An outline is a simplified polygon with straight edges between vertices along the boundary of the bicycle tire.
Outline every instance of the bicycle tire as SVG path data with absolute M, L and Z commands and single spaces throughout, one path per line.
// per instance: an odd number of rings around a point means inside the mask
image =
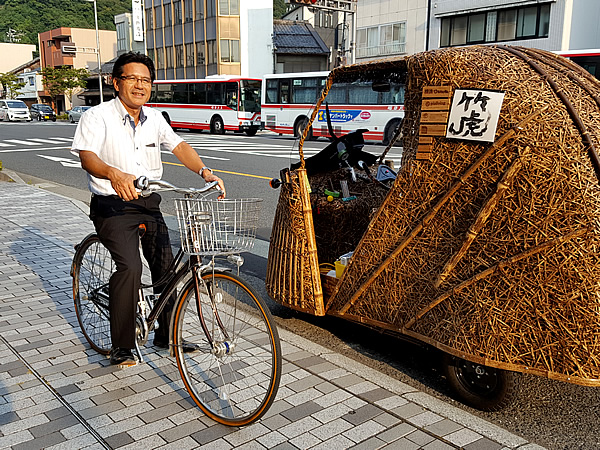
M 76 314 L 81 330 L 93 349 L 102 354 L 108 355 L 112 345 L 110 331 L 110 325 L 108 305 L 108 282 L 111 275 L 115 270 L 115 265 L 108 251 L 102 244 L 97 235 L 90 235 L 80 244 L 73 262 L 73 294 Z
M 253 289 L 237 276 L 226 272 L 212 272 L 201 275 L 204 283 L 200 283 L 200 290 L 202 315 L 209 335 L 215 344 L 211 344 L 201 325 L 197 310 L 194 278 L 188 281 L 181 292 L 175 307 L 173 338 L 178 368 L 186 388 L 193 400 L 207 416 L 222 424 L 230 426 L 243 426 L 258 420 L 268 409 L 274 400 L 278 389 L 281 373 L 281 350 L 278 334 L 272 317 L 264 302 Z M 183 339 L 200 345 L 201 350 L 193 353 L 184 353 L 180 345 Z M 212 289 L 217 314 L 215 316 L 207 290 Z M 222 333 L 225 328 L 228 338 Z M 223 327 L 218 324 L 219 319 Z

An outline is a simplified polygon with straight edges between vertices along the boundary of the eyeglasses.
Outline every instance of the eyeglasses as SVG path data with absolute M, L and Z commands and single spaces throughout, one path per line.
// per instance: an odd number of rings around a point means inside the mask
M 145 86 L 149 86 L 153 83 L 152 82 L 151 78 L 144 77 L 128 76 L 121 76 L 119 78 L 127 83 L 132 84 L 137 84 L 135 83 L 140 82 Z

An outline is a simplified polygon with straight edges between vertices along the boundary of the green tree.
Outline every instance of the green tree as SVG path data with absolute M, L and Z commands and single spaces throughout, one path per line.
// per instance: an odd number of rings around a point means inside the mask
M 77 69 L 66 67 L 59 67 L 55 68 L 51 67 L 45 67 L 41 71 L 44 87 L 48 92 L 52 100 L 52 107 L 55 108 L 56 98 L 61 95 L 66 95 L 70 101 L 74 90 L 79 87 L 84 88 L 86 87 L 86 80 L 89 76 L 89 72 L 85 69 Z
M 0 83 L 3 89 L 3 96 L 6 98 L 14 98 L 20 94 L 21 94 L 20 90 L 24 87 L 26 83 L 18 79 L 16 74 L 10 73 L 0 73 Z
M 284 0 L 273 0 L 273 18 L 275 19 L 279 19 L 284 15 L 286 14 L 287 10 L 286 4 L 285 4 Z

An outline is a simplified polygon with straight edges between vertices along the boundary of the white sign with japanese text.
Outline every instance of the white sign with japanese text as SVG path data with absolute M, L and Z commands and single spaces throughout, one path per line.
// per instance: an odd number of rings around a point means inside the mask
M 132 0 L 132 14 L 133 40 L 135 41 L 144 42 L 143 27 L 143 7 L 142 0 Z
M 498 91 L 491 91 L 475 89 L 456 89 L 453 96 L 446 134 L 446 138 L 482 141 L 483 142 L 493 142 L 495 137 L 496 130 L 500 112 L 504 96 L 504 92 Z

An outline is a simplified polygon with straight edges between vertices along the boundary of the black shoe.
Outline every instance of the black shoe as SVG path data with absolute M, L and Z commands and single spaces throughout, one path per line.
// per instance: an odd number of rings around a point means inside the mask
M 182 345 L 182 349 L 184 353 L 191 353 L 200 350 L 200 346 L 194 343 L 188 341 L 183 339 Z M 169 349 L 169 342 L 168 338 L 160 336 L 155 336 L 153 341 L 153 345 L 159 348 L 164 349 Z
M 117 365 L 121 367 L 127 367 L 136 366 L 137 362 L 131 350 L 123 348 L 113 347 L 110 352 L 110 363 L 113 365 Z

